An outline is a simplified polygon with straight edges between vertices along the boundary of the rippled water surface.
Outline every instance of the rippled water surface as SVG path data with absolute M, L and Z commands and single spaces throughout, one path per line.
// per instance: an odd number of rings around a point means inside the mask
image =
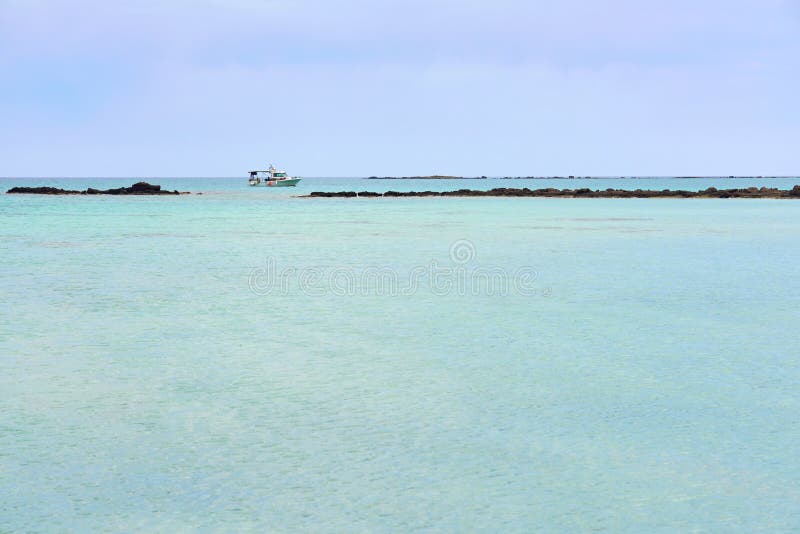
M 800 179 L 639 180 L 422 182 L 308 178 L 295 190 L 250 189 L 239 179 L 150 179 L 167 187 L 205 193 L 178 197 L 57 197 L 0 195 L 0 531 L 492 531 L 788 531 L 800 529 L 800 351 L 798 344 L 800 203 L 791 200 L 482 198 L 304 199 L 291 197 L 312 190 L 403 190 L 499 187 L 683 188 L 770 186 L 789 188 Z M 2 190 L 15 185 L 117 187 L 132 181 L 1 179 Z

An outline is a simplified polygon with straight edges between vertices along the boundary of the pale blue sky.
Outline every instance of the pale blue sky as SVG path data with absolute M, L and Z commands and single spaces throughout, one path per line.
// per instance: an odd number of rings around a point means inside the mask
M 0 176 L 234 176 L 270 161 L 305 176 L 357 176 L 377 174 L 541 175 L 800 174 L 800 0 L 488 0 L 484 1 L 246 0 L 170 0 L 113 1 L 0 0 Z

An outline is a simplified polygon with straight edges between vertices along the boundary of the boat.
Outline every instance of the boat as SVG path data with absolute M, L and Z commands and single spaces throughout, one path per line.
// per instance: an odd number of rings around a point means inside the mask
M 249 178 L 248 182 L 250 186 L 285 187 L 294 187 L 302 178 L 292 177 L 288 176 L 285 171 L 275 169 L 271 164 L 267 170 L 255 170 L 249 171 Z

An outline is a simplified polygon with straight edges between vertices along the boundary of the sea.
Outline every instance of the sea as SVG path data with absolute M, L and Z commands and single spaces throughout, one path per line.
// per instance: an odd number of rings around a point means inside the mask
M 148 182 L 194 194 L 177 196 L 49 196 L 0 194 L 0 532 L 788 532 L 800 530 L 800 244 L 800 201 L 763 199 L 382 198 L 299 198 L 310 191 L 395 191 L 501 187 L 623 189 L 792 188 L 800 178 L 654 178 L 547 180 L 369 180 L 357 178 L 307 178 L 295 188 L 252 188 L 241 178 L 147 178 Z M 48 185 L 73 189 L 120 187 L 141 179 L 2 178 L 0 187 Z

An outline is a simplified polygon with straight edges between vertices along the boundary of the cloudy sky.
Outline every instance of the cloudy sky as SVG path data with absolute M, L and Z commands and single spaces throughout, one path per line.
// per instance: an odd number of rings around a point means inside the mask
M 304 176 L 359 176 L 377 174 L 541 175 L 800 174 L 800 0 L 141 0 L 0 0 L 0 176 L 235 176 L 270 161 Z

